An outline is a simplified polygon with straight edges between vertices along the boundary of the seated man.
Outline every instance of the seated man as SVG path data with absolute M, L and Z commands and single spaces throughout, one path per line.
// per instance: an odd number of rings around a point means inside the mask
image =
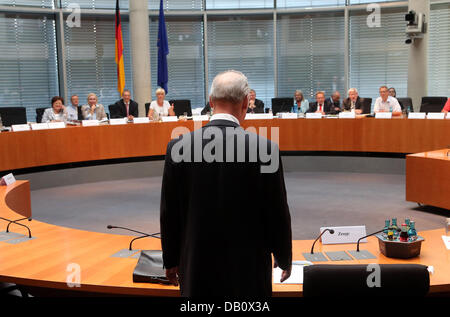
M 249 95 L 249 102 L 248 106 L 247 113 L 264 113 L 264 102 L 258 99 L 256 99 L 256 94 L 255 90 L 251 89 Z
M 341 110 L 340 98 L 340 94 L 339 91 L 334 91 L 331 96 L 331 97 L 326 100 L 331 104 L 332 104 L 332 108 L 334 112 L 335 113 L 339 113 Z
M 393 116 L 397 115 L 401 115 L 402 112 L 401 107 L 396 98 L 389 96 L 388 87 L 386 86 L 381 86 L 379 90 L 380 95 L 381 96 L 376 99 L 374 107 L 374 113 L 381 112 L 392 112 Z
M 318 91 L 316 94 L 316 102 L 311 103 L 307 112 L 312 113 L 321 113 L 322 115 L 329 114 L 333 114 L 335 113 L 334 108 L 331 103 L 331 102 L 325 100 L 325 93 L 322 91 Z
M 114 104 L 116 107 L 117 111 L 114 115 L 114 117 L 119 118 L 123 118 L 127 116 L 128 120 L 133 120 L 134 117 L 138 117 L 138 105 L 135 101 L 131 100 L 131 93 L 128 89 L 124 89 L 122 97 L 124 97 L 118 101 Z
M 72 95 L 70 99 L 71 101 L 71 105 L 67 106 L 66 109 L 68 117 L 67 118 L 69 121 L 82 120 L 81 108 L 79 104 L 79 97 L 76 95 Z
M 441 112 L 443 112 L 448 113 L 450 110 L 450 98 L 448 98 L 446 103 L 443 108 Z
M 347 98 L 343 100 L 343 110 L 346 111 L 352 111 L 354 110 L 356 114 L 361 114 L 363 110 L 363 104 L 361 99 L 358 94 L 358 92 L 356 88 L 350 88 L 348 91 L 348 96 Z

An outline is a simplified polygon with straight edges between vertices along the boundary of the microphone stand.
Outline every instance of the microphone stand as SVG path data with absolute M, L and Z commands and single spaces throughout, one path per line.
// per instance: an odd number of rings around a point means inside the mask
M 27 226 L 23 224 L 17 222 L 20 221 L 28 219 L 28 221 L 31 221 L 33 219 L 28 217 L 15 220 L 5 219 L 7 218 L 0 217 L 0 219 L 4 220 L 8 222 L 8 226 L 7 227 L 6 232 L 9 233 L 9 226 L 13 223 L 17 225 L 25 227 L 28 231 L 29 236 L 30 240 L 32 237 L 31 232 L 28 226 Z
M 327 228 L 327 229 L 324 230 L 318 237 L 314 242 L 311 249 L 311 254 L 314 254 L 314 252 L 313 252 L 315 244 L 327 230 L 328 232 L 329 230 L 330 234 L 334 234 L 334 230 L 332 229 Z
M 383 228 L 382 230 L 372 233 L 363 237 L 359 239 L 358 238 L 357 245 L 357 250 L 355 251 L 360 252 L 359 249 L 359 245 L 361 240 L 368 237 L 372 236 L 379 233 L 383 232 L 385 229 Z M 389 226 L 388 230 L 392 230 L 394 228 L 390 227 Z M 398 232 L 402 230 L 398 228 L 397 229 Z
M 161 233 L 157 233 L 151 234 L 145 233 L 131 229 L 123 227 L 108 225 L 107 228 L 110 229 L 115 229 L 113 228 L 121 229 L 137 233 L 142 234 L 142 236 L 132 239 L 129 246 L 129 250 L 132 251 L 132 243 L 136 240 L 148 237 L 151 237 L 159 239 L 161 238 L 158 235 Z

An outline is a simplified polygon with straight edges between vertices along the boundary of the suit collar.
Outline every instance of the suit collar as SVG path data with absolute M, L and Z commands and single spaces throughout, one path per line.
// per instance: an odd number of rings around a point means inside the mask
M 217 119 L 212 121 L 211 121 L 205 125 L 205 127 L 212 126 L 222 126 L 235 127 L 239 127 L 240 125 L 232 121 L 219 119 Z

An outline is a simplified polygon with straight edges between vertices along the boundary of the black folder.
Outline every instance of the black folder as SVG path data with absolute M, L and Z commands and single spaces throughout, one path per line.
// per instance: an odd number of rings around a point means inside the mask
M 170 284 L 169 280 L 166 278 L 165 271 L 163 265 L 162 251 L 158 250 L 142 250 L 137 264 L 133 273 L 133 282 L 138 283 L 151 283 L 166 284 Z

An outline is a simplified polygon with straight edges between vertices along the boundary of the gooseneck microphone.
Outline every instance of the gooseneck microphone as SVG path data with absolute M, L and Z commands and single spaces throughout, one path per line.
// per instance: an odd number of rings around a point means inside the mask
M 311 254 L 314 254 L 313 250 L 314 250 L 315 243 L 319 240 L 324 233 L 328 231 L 331 233 L 329 234 L 334 234 L 334 230 L 332 229 L 326 228 L 328 229 L 326 229 L 317 237 L 312 246 L 311 250 Z
M 28 221 L 32 221 L 32 218 L 27 217 L 15 220 L 5 219 L 7 218 L 0 217 L 0 219 L 4 220 L 8 222 L 8 226 L 7 227 L 6 232 L 9 233 L 9 226 L 13 223 L 20 226 L 24 227 L 28 230 L 29 238 L 31 239 L 32 237 L 31 232 L 28 226 L 27 226 L 23 224 L 17 222 L 20 221 L 28 219 Z
M 160 233 L 156 233 L 150 234 L 134 230 L 129 228 L 117 226 L 109 225 L 106 227 L 109 229 L 121 229 L 137 233 L 142 234 L 142 236 L 132 239 L 129 246 L 129 249 L 131 252 L 132 248 L 132 243 L 136 240 L 148 237 L 154 237 L 152 238 L 162 239 L 157 235 L 160 235 Z
M 360 238 L 359 240 L 358 238 L 357 245 L 357 250 L 355 251 L 360 252 L 359 249 L 359 245 L 361 240 L 365 238 L 369 237 L 382 232 L 386 229 L 384 227 L 383 229 L 378 231 L 365 236 Z M 394 228 L 392 227 L 388 227 L 388 230 L 394 230 Z M 401 229 L 397 227 L 396 231 L 397 230 L 399 233 L 401 230 Z

